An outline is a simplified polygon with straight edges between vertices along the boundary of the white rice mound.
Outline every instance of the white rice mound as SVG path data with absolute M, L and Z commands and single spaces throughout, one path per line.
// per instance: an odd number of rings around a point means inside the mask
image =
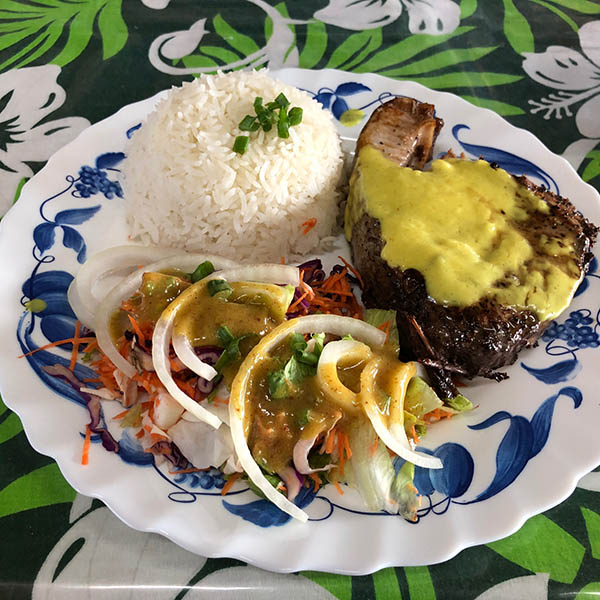
M 214 253 L 244 262 L 274 261 L 305 254 L 321 245 L 334 233 L 340 198 L 339 186 L 343 168 L 343 155 L 332 115 L 307 93 L 272 78 L 264 70 L 204 76 L 169 91 L 128 143 L 123 171 L 126 209 L 131 237 L 148 244 Z M 248 149 L 242 156 L 232 150 L 236 135 L 248 135 L 237 127 L 246 114 L 254 114 L 253 103 L 256 96 L 262 97 L 265 104 L 275 99 L 282 91 L 293 106 L 303 107 L 303 119 L 299 125 L 291 127 L 289 139 L 278 138 L 276 127 L 266 133 L 261 130 L 251 133 Z M 316 218 L 316 225 L 305 235 L 303 223 Z

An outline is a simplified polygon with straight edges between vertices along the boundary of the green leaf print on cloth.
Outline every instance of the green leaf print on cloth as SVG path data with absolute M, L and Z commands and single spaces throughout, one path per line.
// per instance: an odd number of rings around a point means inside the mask
M 528 520 L 518 532 L 507 538 L 487 545 L 493 550 L 508 560 L 534 573 L 549 573 L 551 579 L 563 583 L 572 583 L 578 573 L 585 551 L 584 547 L 571 535 L 544 515 L 538 515 Z M 548 548 L 553 548 L 553 552 L 548 552 Z
M 586 585 L 579 591 L 574 600 L 596 600 L 600 595 L 600 582 L 593 582 Z
M 585 521 L 588 537 L 590 547 L 593 558 L 600 559 L 600 515 L 589 509 L 581 507 L 581 511 Z
M 507 103 L 501 101 L 483 98 L 467 95 L 462 95 L 461 97 L 474 105 L 492 110 L 502 116 L 513 116 L 526 114 L 524 110 L 517 106 Z
M 512 48 L 519 54 L 526 52 L 534 52 L 534 37 L 530 26 L 527 20 L 514 4 L 513 0 L 503 0 L 504 6 L 504 32 L 507 40 Z
M 583 181 L 589 182 L 600 175 L 600 151 L 594 150 L 589 152 L 586 157 L 589 161 L 584 170 L 582 174 Z
M 350 35 L 339 47 L 334 50 L 327 64 L 327 68 L 337 68 L 347 70 L 351 70 L 353 66 L 361 62 L 373 51 L 380 47 L 382 42 L 381 28 L 373 30 L 368 30 Z
M 308 24 L 306 30 L 306 39 L 304 47 L 299 56 L 299 68 L 312 68 L 316 66 L 323 56 L 327 47 L 328 38 L 325 24 L 317 21 Z
M 60 503 L 72 502 L 77 494 L 64 479 L 56 464 L 53 463 L 35 470 L 13 481 L 0 491 L 0 518 L 6 516 L 27 510 Z
M 0 5 L 0 71 L 11 68 L 20 68 L 42 58 L 46 61 L 62 67 L 76 59 L 87 47 L 92 37 L 97 19 L 103 47 L 103 58 L 107 59 L 119 52 L 128 40 L 128 30 L 121 14 L 121 0 L 100 0 L 78 1 L 54 0 L 50 2 L 41 2 L 5 0 Z M 61 44 L 62 48 L 56 53 L 56 46 Z
M 17 415 L 9 411 L 5 404 L 4 404 L 0 395 L 0 444 L 1 444 L 11 439 L 20 433 L 23 428 L 20 420 Z

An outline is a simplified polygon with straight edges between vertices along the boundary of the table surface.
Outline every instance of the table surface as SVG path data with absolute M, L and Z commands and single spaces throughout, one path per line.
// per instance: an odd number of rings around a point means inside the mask
M 492 109 L 517 126 L 530 130 L 555 152 L 567 158 L 585 181 L 600 189 L 600 4 L 599 0 L 306 0 L 302 1 L 227 0 L 200 2 L 193 0 L 0 0 L 0 216 L 16 201 L 21 188 L 57 149 L 75 137 L 82 129 L 126 105 L 191 78 L 190 71 L 224 68 L 261 48 L 269 67 L 335 68 L 360 72 L 376 72 L 398 79 L 412 79 L 430 87 L 455 93 L 477 105 Z M 77 494 L 63 479 L 55 462 L 30 448 L 18 418 L 0 401 L 0 597 L 4 599 L 39 598 L 188 598 L 261 597 L 362 599 L 367 598 L 401 598 L 414 600 L 491 598 L 595 598 L 600 591 L 600 471 L 584 477 L 570 498 L 558 506 L 527 521 L 520 531 L 501 541 L 465 550 L 448 562 L 428 567 L 386 569 L 367 576 L 355 577 L 308 572 L 291 575 L 272 574 L 231 559 L 206 559 L 181 549 L 158 535 L 137 532 L 123 525 L 101 502 Z M 279 43 L 273 23 L 287 25 L 294 32 L 292 49 Z M 167 38 L 174 40 L 164 54 L 156 49 Z

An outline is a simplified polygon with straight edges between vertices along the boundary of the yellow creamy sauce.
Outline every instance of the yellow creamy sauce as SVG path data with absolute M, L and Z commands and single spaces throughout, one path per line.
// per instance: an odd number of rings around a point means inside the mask
M 425 278 L 428 294 L 438 302 L 453 306 L 470 306 L 485 298 L 492 298 L 502 304 L 530 310 L 541 320 L 555 318 L 570 303 L 580 277 L 574 246 L 574 235 L 553 218 L 546 202 L 519 183 L 504 170 L 492 168 L 486 161 L 470 161 L 452 158 L 434 161 L 430 171 L 419 171 L 397 165 L 372 146 L 365 146 L 360 150 L 350 183 L 350 192 L 346 212 L 346 236 L 350 239 L 353 226 L 365 212 L 380 222 L 383 241 L 381 256 L 392 267 L 419 270 Z

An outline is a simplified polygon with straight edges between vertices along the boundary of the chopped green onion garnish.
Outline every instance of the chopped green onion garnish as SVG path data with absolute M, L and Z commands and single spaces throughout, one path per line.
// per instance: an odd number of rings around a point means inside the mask
M 256 115 L 246 115 L 238 125 L 239 129 L 243 131 L 253 132 L 261 128 L 266 132 L 270 131 L 276 123 L 277 125 L 278 137 L 285 139 L 289 138 L 289 127 L 297 125 L 302 121 L 303 110 L 299 107 L 294 107 L 290 109 L 288 114 L 288 109 L 290 102 L 284 94 L 280 93 L 275 100 L 264 105 L 262 97 L 256 97 L 253 104 Z M 249 136 L 237 136 L 235 140 L 233 148 L 235 152 L 242 154 L 246 152 L 249 142 Z
M 285 375 L 282 369 L 269 374 L 268 377 L 269 395 L 274 399 L 279 399 L 288 397 L 289 393 L 287 382 Z
M 273 123 L 273 113 L 270 111 L 263 111 L 258 114 L 258 120 L 263 131 L 267 132 L 271 130 Z
M 225 348 L 217 361 L 214 367 L 219 373 L 226 365 L 241 358 L 241 353 L 239 348 L 240 342 L 247 338 L 255 336 L 257 334 L 245 334 L 237 338 L 235 338 L 229 329 L 223 325 L 217 331 L 217 336 Z
M 297 417 L 298 424 L 301 426 L 304 426 L 308 424 L 310 420 L 309 411 L 309 409 L 306 409 L 300 413 Z
M 285 139 L 289 138 L 289 123 L 287 113 L 285 108 L 282 108 L 279 113 L 278 128 L 278 137 Z
M 276 97 L 275 101 L 279 107 L 284 108 L 286 108 L 290 103 L 286 96 L 282 93 L 281 93 Z
M 207 285 L 207 289 L 210 295 L 214 296 L 218 295 L 220 297 L 227 298 L 232 295 L 233 290 L 225 280 L 221 279 L 214 279 L 209 281 Z
M 288 112 L 289 126 L 295 126 L 301 123 L 303 115 L 303 109 L 300 107 L 294 107 Z
M 256 121 L 256 117 L 252 117 L 251 115 L 246 115 L 242 121 L 240 122 L 238 126 L 241 131 L 253 131 L 255 126 L 256 125 L 257 125 Z
M 191 279 L 194 284 L 214 272 L 214 268 L 213 264 L 209 261 L 205 261 L 198 265 L 198 266 L 195 270 L 191 275 Z
M 233 149 L 236 153 L 243 154 L 246 152 L 249 142 L 249 136 L 237 136 L 234 143 Z
M 226 346 L 235 339 L 233 335 L 229 329 L 226 325 L 221 325 L 218 329 L 216 333 L 217 336 L 224 347 Z

